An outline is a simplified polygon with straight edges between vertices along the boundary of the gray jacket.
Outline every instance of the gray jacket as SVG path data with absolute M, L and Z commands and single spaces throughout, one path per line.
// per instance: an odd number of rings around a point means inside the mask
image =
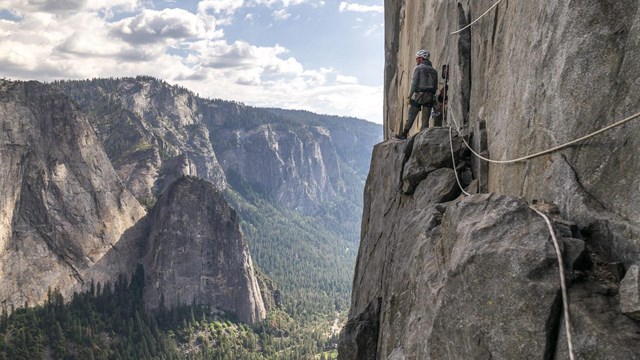
M 435 94 L 438 84 L 438 74 L 436 70 L 432 67 L 432 63 L 428 60 L 424 60 L 421 64 L 417 65 L 413 70 L 413 76 L 412 74 L 411 84 L 409 92 L 410 99 L 414 92 L 421 91 L 430 91 Z

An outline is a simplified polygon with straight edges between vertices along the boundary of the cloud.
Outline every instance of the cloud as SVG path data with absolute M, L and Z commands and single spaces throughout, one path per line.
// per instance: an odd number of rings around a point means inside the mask
M 198 12 L 203 12 L 209 10 L 213 10 L 214 14 L 231 13 L 240 8 L 244 5 L 244 0 L 203 0 L 198 3 Z
M 2 8 L 8 9 L 13 13 L 23 17 L 26 13 L 41 12 L 62 15 L 74 15 L 78 12 L 84 10 L 116 9 L 127 10 L 133 10 L 139 7 L 138 0 L 5 0 Z
M 277 10 L 272 13 L 273 18 L 278 21 L 283 21 L 287 19 L 292 15 L 288 13 L 286 9 L 279 9 L 281 10 Z
M 144 44 L 162 42 L 173 40 L 185 39 L 199 36 L 203 36 L 207 33 L 211 33 L 215 29 L 215 25 L 207 24 L 201 17 L 182 9 L 173 8 L 160 11 L 150 10 L 144 10 L 135 16 L 118 21 L 112 25 L 111 34 L 119 37 L 132 44 Z
M 385 8 L 381 5 L 365 5 L 354 3 L 340 2 L 339 7 L 339 12 L 355 12 L 364 13 L 368 12 L 379 13 L 383 13 Z
M 357 78 L 353 76 L 345 76 L 338 74 L 336 77 L 336 82 L 340 83 L 351 84 L 357 84 L 358 82 Z
M 0 20 L 0 76 L 21 79 L 51 80 L 65 78 L 121 77 L 148 74 L 186 87 L 206 97 L 239 101 L 256 106 L 273 106 L 364 118 L 377 122 L 382 122 L 382 107 L 371 104 L 382 104 L 382 86 L 366 86 L 358 84 L 358 78 L 329 67 L 307 68 L 282 45 L 258 46 L 245 41 L 228 41 L 219 27 L 243 6 L 255 6 L 253 0 L 215 1 L 200 1 L 196 12 L 179 9 L 154 10 L 141 8 L 142 3 L 132 0 L 94 0 L 47 3 L 43 1 L 9 0 L 11 5 L 8 11 L 19 16 L 11 20 Z M 257 0 L 264 3 L 280 6 L 265 13 L 288 19 L 291 10 L 288 6 L 302 3 L 319 5 L 319 1 L 305 1 Z M 248 8 L 257 19 L 259 9 Z

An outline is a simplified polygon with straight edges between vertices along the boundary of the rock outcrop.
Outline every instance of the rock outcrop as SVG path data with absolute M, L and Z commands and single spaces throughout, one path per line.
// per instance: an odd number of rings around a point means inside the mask
M 411 140 L 383 142 L 374 148 L 370 172 L 366 187 L 361 241 L 353 284 L 352 302 L 348 321 L 341 334 L 339 359 L 466 359 L 567 358 L 567 350 L 564 332 L 558 270 L 554 247 L 544 220 L 531 209 L 524 198 L 493 194 L 483 194 L 461 197 L 451 162 L 445 164 L 436 148 L 449 140 L 448 129 L 436 128 L 421 132 Z M 638 359 L 640 352 L 640 325 L 620 312 L 620 281 L 619 264 L 610 264 L 593 239 L 583 237 L 577 224 L 562 219 L 557 208 L 541 204 L 540 209 L 550 214 L 563 251 L 569 283 L 575 355 L 582 359 Z M 465 156 L 457 136 L 453 140 L 456 162 Z M 402 189 L 408 178 L 417 179 L 412 193 L 408 194 Z
M 0 80 L 0 203 L 0 301 L 6 306 L 39 303 L 46 299 L 48 288 L 58 288 L 67 296 L 71 288 L 86 281 L 86 272 L 118 242 L 122 234 L 144 216 L 145 212 L 119 179 L 87 119 L 71 101 L 49 86 L 34 82 L 15 82 Z
M 186 89 L 169 85 L 153 78 L 141 76 L 136 78 L 114 79 L 98 79 L 83 81 L 66 81 L 56 83 L 68 96 L 72 97 L 88 115 L 119 175 L 132 193 L 148 207 L 168 184 L 163 174 L 167 168 L 175 167 L 175 162 L 187 162 L 188 166 L 183 166 L 184 175 L 196 176 L 212 182 L 217 188 L 224 189 L 226 185 L 225 175 L 213 150 L 208 129 L 204 122 L 203 114 L 198 104 L 199 99 L 191 92 Z
M 566 358 L 568 353 L 560 311 L 557 277 L 548 237 L 538 218 L 526 205 L 537 199 L 556 204 L 554 227 L 560 239 L 567 268 L 575 354 L 580 359 L 640 359 L 639 327 L 635 309 L 638 302 L 637 266 L 640 262 L 640 235 L 638 162 L 633 160 L 640 146 L 637 120 L 559 152 L 508 166 L 474 159 L 462 177 L 466 187 L 471 173 L 481 194 L 450 202 L 453 177 L 445 178 L 448 169 L 426 170 L 425 159 L 406 157 L 417 148 L 404 142 L 391 141 L 376 146 L 366 189 L 361 242 L 354 284 L 350 322 L 357 318 L 374 299 L 382 298 L 376 359 L 457 359 Z M 477 151 L 496 160 L 512 159 L 566 143 L 640 111 L 640 42 L 640 1 L 560 3 L 501 2 L 470 28 L 458 34 L 451 33 L 473 22 L 496 2 L 492 0 L 451 2 L 402 0 L 385 2 L 385 68 L 384 133 L 387 140 L 400 130 L 407 111 L 405 100 L 417 49 L 427 48 L 436 69 L 447 63 L 450 67 L 448 123 L 468 139 Z M 406 167 L 422 170 L 416 177 Z M 431 139 L 432 147 L 445 140 Z M 428 135 L 419 133 L 414 143 Z
M 237 215 L 211 183 L 196 178 L 182 177 L 161 195 L 148 217 L 148 235 L 143 247 L 146 251 L 142 258 L 148 281 L 145 290 L 145 302 L 151 307 L 157 307 L 162 296 L 166 306 L 176 305 L 181 302 L 213 305 L 221 309 L 235 313 L 240 321 L 252 323 L 265 318 L 265 309 L 247 244 L 240 230 L 240 220 Z
M 72 292 L 87 288 L 91 282 L 114 282 L 119 275 L 130 276 L 138 263 L 142 263 L 146 273 L 145 300 L 149 309 L 158 306 L 162 297 L 166 306 L 192 302 L 209 305 L 236 314 L 239 320 L 252 323 L 265 317 L 265 309 L 247 245 L 240 230 L 239 218 L 211 182 L 183 176 L 194 166 L 187 156 L 180 155 L 164 162 L 159 175 L 164 192 L 146 217 L 144 210 L 120 180 L 88 120 L 73 102 L 53 87 L 35 82 L 14 82 L 2 80 L 0 84 L 0 118 L 2 130 L 0 137 L 1 195 L 0 224 L 0 299 L 4 306 L 42 303 L 50 289 L 57 288 L 69 299 Z
M 450 125 L 456 120 L 477 150 L 494 159 L 512 159 L 556 146 L 590 133 L 640 111 L 640 42 L 640 0 L 630 0 L 607 3 L 581 2 L 564 3 L 502 2 L 470 28 L 458 34 L 451 34 L 477 18 L 494 4 L 494 0 L 448 2 L 432 1 L 397 0 L 385 2 L 385 139 L 398 132 L 406 115 L 405 99 L 414 61 L 414 53 L 421 48 L 430 49 L 434 65 L 438 70 L 444 64 L 450 65 Z M 623 261 L 625 268 L 637 262 L 640 255 L 640 214 L 637 206 L 640 196 L 639 162 L 634 160 L 640 147 L 640 121 L 635 120 L 554 155 L 548 155 L 517 164 L 488 164 L 477 160 L 474 169 L 482 191 L 523 197 L 529 200 L 542 199 L 557 204 L 563 213 L 587 233 L 610 261 Z

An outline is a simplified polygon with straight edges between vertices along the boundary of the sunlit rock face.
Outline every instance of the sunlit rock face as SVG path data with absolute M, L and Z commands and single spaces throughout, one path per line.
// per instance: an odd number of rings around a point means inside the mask
M 442 161 L 444 153 L 437 149 L 449 139 L 448 129 L 437 128 L 421 132 L 412 139 L 403 141 L 391 140 L 374 147 L 370 172 L 365 188 L 361 240 L 355 272 L 349 319 L 340 336 L 339 359 L 461 359 L 568 358 L 568 353 L 563 321 L 559 274 L 554 246 L 544 220 L 531 209 L 525 198 L 491 193 L 461 197 L 452 164 Z M 576 356 L 586 359 L 636 359 L 640 351 L 640 327 L 634 317 L 636 304 L 640 302 L 636 267 L 625 276 L 623 263 L 610 260 L 594 238 L 585 235 L 578 224 L 566 219 L 558 207 L 542 202 L 535 206 L 549 214 L 562 251 L 568 280 L 573 342 Z M 453 134 L 454 158 L 461 164 L 460 139 Z M 407 182 L 414 188 L 410 193 L 405 190 Z
M 388 141 L 375 147 L 366 189 L 360 249 L 354 282 L 350 318 L 341 337 L 342 358 L 413 359 L 456 359 L 567 358 L 568 352 L 560 311 L 557 273 L 550 240 L 541 219 L 526 206 L 536 199 L 556 204 L 554 225 L 567 266 L 574 349 L 578 359 L 638 358 L 638 325 L 633 308 L 638 302 L 637 271 L 624 272 L 640 262 L 639 198 L 640 188 L 638 155 L 638 120 L 565 150 L 515 165 L 489 164 L 473 159 L 472 170 L 482 195 L 450 201 L 455 178 L 444 168 L 414 178 L 406 167 L 426 162 L 413 154 L 427 136 L 420 135 L 413 141 Z M 492 0 L 454 2 L 450 1 L 385 1 L 385 65 L 384 134 L 387 141 L 401 129 L 408 110 L 405 101 L 417 49 L 428 49 L 435 68 L 450 64 L 448 125 L 458 128 L 478 151 L 494 159 L 512 159 L 568 142 L 635 113 L 640 99 L 640 1 L 547 3 L 503 1 L 468 30 L 455 35 L 450 33 L 469 24 L 496 3 Z M 428 142 L 434 147 L 447 139 L 433 138 Z M 371 356 L 373 338 L 377 349 Z
M 455 35 L 451 34 L 477 18 L 494 4 L 493 0 L 452 2 L 450 1 L 385 1 L 385 139 L 400 130 L 407 111 L 405 101 L 416 51 L 422 48 L 429 49 L 436 70 L 446 63 L 450 65 L 450 125 L 455 120 L 469 134 L 473 146 L 493 159 L 512 159 L 556 146 L 590 133 L 640 111 L 640 29 L 640 1 L 634 0 L 601 3 L 585 2 L 573 3 L 502 2 L 469 29 Z M 610 260 L 621 260 L 628 266 L 637 261 L 640 251 L 640 212 L 637 205 L 640 201 L 640 162 L 635 161 L 640 145 L 640 121 L 635 120 L 554 155 L 548 155 L 517 164 L 507 165 L 476 162 L 474 169 L 483 191 L 546 200 L 557 204 L 565 215 L 587 230 Z
M 143 246 L 146 251 L 142 258 L 142 262 L 146 269 L 147 283 L 145 290 L 145 302 L 152 308 L 159 306 L 162 297 L 166 306 L 194 302 L 200 304 L 208 304 L 236 314 L 239 320 L 249 323 L 253 323 L 265 317 L 265 309 L 247 244 L 240 230 L 240 219 L 212 184 L 203 180 L 189 177 L 182 177 L 172 184 L 160 198 L 150 213 L 148 221 L 148 234 Z
M 227 187 L 224 173 L 213 150 L 209 135 L 209 131 L 203 120 L 203 114 L 195 94 L 184 88 L 173 86 L 155 78 L 139 76 L 135 78 L 113 79 L 100 79 L 81 81 L 66 81 L 55 84 L 66 94 L 75 100 L 86 113 L 90 115 L 89 119 L 96 130 L 117 172 L 129 190 L 145 205 L 150 205 L 168 184 L 163 174 L 174 171 L 176 163 L 182 163 L 180 169 L 181 174 L 200 177 L 211 182 L 219 189 Z
M 118 241 L 124 232 L 144 216 L 144 210 L 120 181 L 87 119 L 71 101 L 49 86 L 34 82 L 15 82 L 0 80 L 0 118 L 2 130 L 0 135 L 0 299 L 5 305 L 14 304 L 21 307 L 26 302 L 33 304 L 43 301 L 49 288 L 59 288 L 66 296 L 73 287 L 87 281 L 85 274 Z

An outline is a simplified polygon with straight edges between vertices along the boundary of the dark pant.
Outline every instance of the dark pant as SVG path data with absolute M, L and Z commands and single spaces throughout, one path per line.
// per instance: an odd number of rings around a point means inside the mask
M 409 110 L 407 120 L 404 127 L 403 134 L 407 135 L 413 124 L 418 113 L 422 110 L 420 131 L 428 127 L 429 119 L 431 112 L 432 104 L 420 105 L 412 101 L 411 101 Z

